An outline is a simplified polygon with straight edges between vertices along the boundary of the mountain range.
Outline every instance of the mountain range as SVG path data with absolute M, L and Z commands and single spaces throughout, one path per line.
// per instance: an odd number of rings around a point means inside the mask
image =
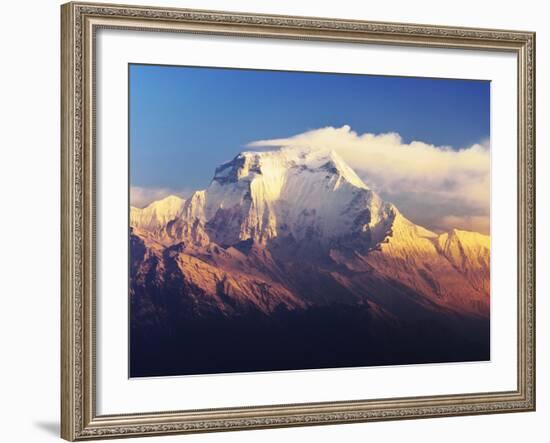
M 282 148 L 269 151 L 243 152 L 217 168 L 209 186 L 185 199 L 172 195 L 142 208 L 130 207 L 131 373 L 136 376 L 310 368 L 475 360 L 489 359 L 490 275 L 490 241 L 487 235 L 455 229 L 439 234 L 409 221 L 394 205 L 381 199 L 334 150 Z

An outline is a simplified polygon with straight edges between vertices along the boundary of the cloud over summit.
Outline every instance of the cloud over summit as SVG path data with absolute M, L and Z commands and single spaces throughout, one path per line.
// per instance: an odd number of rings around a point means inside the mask
M 382 197 L 394 203 L 412 221 L 438 231 L 456 228 L 479 231 L 485 233 L 489 232 L 490 185 L 490 154 L 488 143 L 478 144 L 462 149 L 456 149 L 446 146 L 436 146 L 419 141 L 404 143 L 400 135 L 396 133 L 374 134 L 370 133 L 358 134 L 346 125 L 339 128 L 329 127 L 312 130 L 286 138 L 254 141 L 248 145 L 254 147 L 284 147 L 333 149 L 346 161 L 370 187 L 380 193 Z

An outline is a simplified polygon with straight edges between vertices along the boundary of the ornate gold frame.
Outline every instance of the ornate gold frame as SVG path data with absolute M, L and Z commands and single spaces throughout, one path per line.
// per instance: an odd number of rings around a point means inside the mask
M 535 34 L 531 32 L 494 30 L 297 17 L 83 3 L 67 3 L 61 7 L 62 143 L 62 218 L 61 383 L 61 436 L 70 441 L 102 438 L 342 423 L 522 411 L 533 411 L 535 407 Z M 94 79 L 94 37 L 96 29 L 107 28 L 178 32 L 366 43 L 507 51 L 517 54 L 518 64 L 518 377 L 516 391 L 407 398 L 400 398 L 218 409 L 98 416 L 95 409 L 95 309 L 95 262 Z

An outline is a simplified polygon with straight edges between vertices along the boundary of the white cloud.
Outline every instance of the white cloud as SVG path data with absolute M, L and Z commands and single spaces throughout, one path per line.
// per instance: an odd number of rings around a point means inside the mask
M 268 146 L 283 147 L 306 147 L 332 149 L 340 154 L 371 188 L 380 193 L 382 197 L 394 203 L 410 219 L 429 228 L 440 231 L 452 228 L 471 229 L 489 233 L 490 177 L 490 154 L 487 141 L 458 150 L 443 146 L 436 146 L 418 141 L 403 143 L 402 138 L 397 133 L 377 134 L 366 133 L 359 135 L 346 125 L 340 128 L 327 127 L 310 131 L 283 139 L 253 141 L 249 146 L 262 147 Z
M 136 207 L 143 208 L 152 202 L 166 197 L 170 195 L 175 195 L 186 198 L 191 194 L 191 191 L 184 189 L 175 189 L 167 187 L 148 187 L 130 186 L 130 205 Z

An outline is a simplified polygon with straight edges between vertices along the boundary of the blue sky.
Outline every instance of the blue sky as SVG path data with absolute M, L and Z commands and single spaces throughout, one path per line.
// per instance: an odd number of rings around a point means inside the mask
M 490 133 L 490 83 L 486 81 L 454 80 L 357 75 L 308 73 L 139 65 L 130 65 L 130 184 L 134 187 L 157 189 L 188 190 L 205 188 L 212 177 L 215 166 L 231 158 L 253 141 L 284 138 L 326 126 L 339 127 L 347 124 L 358 134 L 395 132 L 400 134 L 404 144 L 416 140 L 429 144 L 460 149 L 488 140 Z

